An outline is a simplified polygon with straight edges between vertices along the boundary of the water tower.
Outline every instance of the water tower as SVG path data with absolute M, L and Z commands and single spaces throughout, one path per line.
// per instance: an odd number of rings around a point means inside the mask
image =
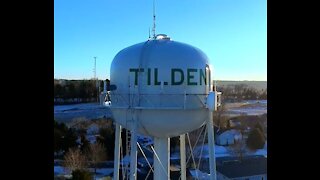
M 154 137 L 154 147 L 155 151 L 154 160 L 154 179 L 159 180 L 170 179 L 170 154 L 170 137 L 178 136 L 194 130 L 206 124 L 208 129 L 208 135 L 210 159 L 210 169 L 211 179 L 215 179 L 214 137 L 212 122 L 212 114 L 217 106 L 217 92 L 212 90 L 211 77 L 212 70 L 210 68 L 208 58 L 200 49 L 184 43 L 174 41 L 165 34 L 158 34 L 151 38 L 147 41 L 133 45 L 122 50 L 114 57 L 111 66 L 110 80 L 113 88 L 110 92 L 110 96 L 112 101 L 111 110 L 116 123 L 116 133 L 114 171 L 114 179 L 119 180 L 119 164 L 121 136 L 121 128 L 123 127 L 131 131 L 131 135 L 130 180 L 136 179 L 137 149 L 137 133 Z M 181 171 L 185 171 L 185 162 L 181 158 Z M 181 147 L 181 155 L 185 156 L 185 148 Z M 185 138 L 180 138 L 182 142 Z

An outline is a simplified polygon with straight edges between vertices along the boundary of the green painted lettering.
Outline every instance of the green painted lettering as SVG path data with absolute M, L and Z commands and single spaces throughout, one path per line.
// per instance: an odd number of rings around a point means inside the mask
M 134 72 L 135 74 L 135 76 L 134 85 L 138 85 L 138 72 L 144 72 L 144 69 L 142 68 L 138 69 L 140 68 L 131 68 L 130 67 L 129 72 Z
M 155 68 L 154 71 L 154 85 L 160 85 L 161 84 L 158 80 L 158 68 Z
M 200 71 L 200 85 L 202 85 L 202 81 L 204 78 L 204 84 L 207 85 L 207 79 L 205 71 L 204 72 L 201 68 Z
M 137 85 L 138 83 L 138 73 L 139 69 L 137 68 L 130 68 L 129 70 L 130 72 L 134 72 L 135 76 L 134 84 Z
M 204 85 L 208 85 L 208 79 L 207 75 L 206 70 L 200 69 L 196 69 L 190 68 L 191 69 L 187 69 L 187 85 L 198 85 L 198 81 L 195 81 L 195 75 L 198 71 L 199 70 L 199 85 L 202 85 L 204 81 Z M 173 68 L 172 70 L 171 68 L 171 85 L 182 85 L 184 82 L 184 71 L 181 69 L 177 68 Z M 144 72 L 144 68 L 130 68 L 129 71 L 134 73 L 134 85 L 138 85 L 138 82 L 139 72 Z M 154 85 L 161 85 L 161 83 L 158 78 L 158 68 L 154 68 Z M 146 69 L 147 73 L 147 85 L 151 85 L 151 75 L 152 71 L 151 67 Z M 168 85 L 170 83 L 166 82 L 163 82 L 164 85 Z
M 187 85 L 197 85 L 197 82 L 191 82 L 191 79 L 195 78 L 193 77 L 195 76 L 190 74 L 193 72 L 197 72 L 197 69 L 187 69 Z
M 179 85 L 183 84 L 184 78 L 184 74 L 182 69 L 171 69 L 171 84 L 174 85 Z M 180 73 L 180 81 L 175 81 L 175 74 L 176 72 Z

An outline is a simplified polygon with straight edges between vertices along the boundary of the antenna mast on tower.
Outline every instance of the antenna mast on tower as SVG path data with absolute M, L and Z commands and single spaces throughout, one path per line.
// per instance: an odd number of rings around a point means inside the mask
M 156 37 L 156 31 L 155 33 L 156 26 L 156 22 L 155 7 L 155 0 L 153 2 L 153 30 L 152 28 L 153 35 L 153 39 L 157 38 Z

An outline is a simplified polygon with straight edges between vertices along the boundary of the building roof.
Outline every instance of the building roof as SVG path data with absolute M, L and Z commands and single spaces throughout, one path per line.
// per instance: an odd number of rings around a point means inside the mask
M 214 126 L 214 133 L 217 135 L 219 135 L 228 130 L 227 128 L 221 128 L 215 125 Z
M 238 130 L 234 129 L 227 129 L 229 130 L 225 130 L 221 132 L 219 132 L 218 131 L 217 136 L 220 136 L 224 134 L 226 135 L 229 134 L 236 135 L 240 135 L 240 132 Z
M 267 174 L 267 158 L 263 156 L 253 156 L 251 157 L 244 157 L 242 161 L 241 160 L 240 162 L 238 158 L 220 159 L 220 161 L 217 157 L 217 171 L 229 178 L 245 177 L 249 176 L 262 175 Z

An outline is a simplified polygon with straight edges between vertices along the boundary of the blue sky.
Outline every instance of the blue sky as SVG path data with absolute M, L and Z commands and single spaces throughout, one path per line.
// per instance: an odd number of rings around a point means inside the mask
M 267 0 L 156 0 L 156 33 L 163 33 L 168 35 L 175 41 L 183 42 L 199 48 L 208 56 L 214 68 L 214 80 L 267 80 Z M 96 71 L 98 79 L 105 79 L 110 77 L 110 65 L 115 55 L 122 49 L 131 45 L 148 40 L 148 29 L 152 27 L 153 0 L 54 0 L 54 78 L 61 79 L 88 79 L 93 78 L 94 56 L 98 57 Z

